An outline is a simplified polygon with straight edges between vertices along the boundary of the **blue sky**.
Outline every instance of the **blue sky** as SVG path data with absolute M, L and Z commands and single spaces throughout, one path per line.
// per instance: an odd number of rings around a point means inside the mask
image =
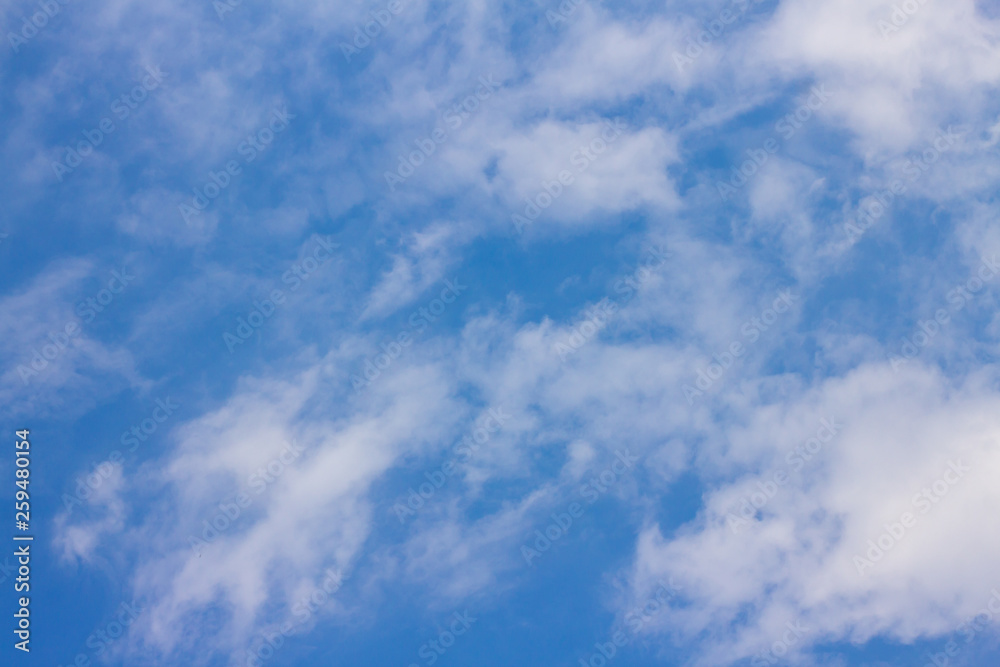
M 753 666 L 994 666 L 1000 653 L 1000 533 L 994 520 L 1000 464 L 1000 233 L 996 195 L 1000 171 L 1000 5 L 994 2 L 837 0 L 763 1 L 288 2 L 70 3 L 2 1 L 0 240 L 0 404 L 10 447 L 0 458 L 13 533 L 15 430 L 31 429 L 31 653 L 14 649 L 14 542 L 0 554 L 3 665 Z

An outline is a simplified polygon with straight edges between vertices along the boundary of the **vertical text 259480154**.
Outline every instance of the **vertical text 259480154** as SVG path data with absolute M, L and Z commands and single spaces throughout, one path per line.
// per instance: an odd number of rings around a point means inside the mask
M 19 593 L 30 593 L 30 563 L 31 557 L 30 546 L 33 536 L 22 534 L 30 528 L 30 497 L 28 491 L 30 480 L 30 452 L 29 431 L 25 429 L 16 432 L 15 451 L 15 527 L 23 533 L 13 537 L 15 547 L 14 554 L 18 564 L 17 576 L 14 590 Z M 30 597 L 25 595 L 17 599 L 17 610 L 14 614 L 15 623 L 14 634 L 20 641 L 15 643 L 15 649 L 30 653 L 30 634 L 31 630 Z

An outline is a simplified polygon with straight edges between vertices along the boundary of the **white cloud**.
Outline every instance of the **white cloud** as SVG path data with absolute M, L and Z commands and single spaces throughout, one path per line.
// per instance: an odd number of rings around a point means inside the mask
M 706 631 L 713 645 L 703 645 L 704 664 L 727 664 L 767 648 L 781 634 L 783 623 L 799 619 L 811 629 L 803 645 L 846 640 L 862 642 L 881 634 L 908 643 L 919 637 L 946 634 L 977 610 L 996 582 L 993 556 L 1000 547 L 1000 534 L 981 523 L 1000 498 L 992 481 L 1000 471 L 1000 399 L 993 388 L 990 368 L 956 385 L 932 370 L 918 366 L 896 375 L 883 363 L 863 366 L 841 378 L 830 378 L 807 392 L 791 391 L 745 412 L 745 424 L 723 428 L 711 454 L 702 458 L 702 474 L 710 485 L 700 517 L 671 535 L 651 524 L 639 539 L 635 567 L 636 597 L 641 597 L 656 578 L 671 574 L 683 583 L 687 605 L 664 616 L 660 629 L 687 643 Z M 905 511 L 914 514 L 915 523 L 876 563 L 859 568 L 853 557 L 867 557 L 870 539 L 877 542 L 890 524 L 899 524 Z M 791 453 L 815 437 L 823 418 L 843 423 L 842 429 L 809 460 Z M 761 516 L 744 525 L 726 521 L 730 514 L 737 518 L 744 498 L 761 505 Z M 776 470 L 788 474 L 786 486 L 772 485 Z M 933 501 L 914 499 L 925 489 L 934 494 Z
M 195 642 L 210 642 L 217 651 L 238 651 L 259 627 L 261 610 L 265 603 L 286 611 L 298 592 L 327 567 L 336 566 L 349 573 L 370 533 L 372 508 L 367 497 L 371 484 L 391 466 L 403 448 L 416 440 L 439 439 L 454 412 L 447 395 L 447 382 L 432 373 L 404 371 L 397 374 L 390 390 L 384 382 L 370 391 L 383 390 L 376 404 L 355 405 L 348 418 L 324 420 L 305 418 L 310 402 L 318 399 L 319 375 L 313 370 L 288 382 L 247 380 L 241 390 L 222 407 L 176 429 L 177 448 L 159 466 L 149 467 L 135 483 L 160 490 L 156 509 L 143 520 L 133 538 L 118 532 L 115 539 L 128 541 L 141 557 L 133 583 L 136 595 L 150 606 L 137 626 L 142 644 L 165 655 L 192 648 Z M 217 637 L 201 637 L 189 614 L 220 604 L 231 610 L 223 631 Z M 240 491 L 250 497 L 250 504 L 215 537 L 204 525 L 224 513 L 223 503 L 233 503 Z M 284 444 L 293 443 L 304 449 L 299 457 L 277 466 Z M 85 526 L 68 523 L 62 529 L 65 540 L 73 540 Z M 205 541 L 196 549 L 190 544 L 192 535 Z
M 785 76 L 808 76 L 828 85 L 836 94 L 829 107 L 859 137 L 858 154 L 887 151 L 898 152 L 919 144 L 956 113 L 966 119 L 978 116 L 987 103 L 986 90 L 1000 81 L 1000 67 L 995 42 L 1000 25 L 977 12 L 974 0 L 960 0 L 948 3 L 926 2 L 899 31 L 882 36 L 878 21 L 892 18 L 893 6 L 864 0 L 814 0 L 780 4 L 772 20 L 760 30 L 742 55 L 748 69 L 763 66 L 769 75 L 773 67 Z
M 373 289 L 367 305 L 361 316 L 362 320 L 386 315 L 412 302 L 429 287 L 445 277 L 445 272 L 456 262 L 455 252 L 469 241 L 471 229 L 466 223 L 440 222 L 429 225 L 426 229 L 413 233 L 406 242 L 402 253 L 393 255 L 392 269 L 382 275 L 380 281 Z
M 149 385 L 138 372 L 131 352 L 125 347 L 104 343 L 96 338 L 89 322 L 105 316 L 104 308 L 122 308 L 121 297 L 104 286 L 112 275 L 106 268 L 99 270 L 92 260 L 76 258 L 54 263 L 43 268 L 37 276 L 22 288 L 0 300 L 0 351 L 8 361 L 0 385 L 0 395 L 8 413 L 44 414 L 55 408 L 72 415 L 114 388 L 130 385 L 144 387 Z M 137 287 L 114 282 L 114 287 L 122 294 Z M 101 302 L 92 307 L 84 300 L 88 299 Z

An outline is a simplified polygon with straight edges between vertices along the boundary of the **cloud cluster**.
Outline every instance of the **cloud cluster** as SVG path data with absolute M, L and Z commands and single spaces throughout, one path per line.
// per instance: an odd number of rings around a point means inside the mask
M 541 4 L 402 2 L 398 7 L 300 1 L 276 7 L 115 3 L 89 13 L 65 5 L 47 30 L 0 63 L 5 75 L 34 49 L 45 70 L 13 76 L 3 160 L 23 165 L 2 187 L 13 219 L 49 212 L 37 229 L 81 236 L 80 245 L 26 271 L 1 297 L 4 405 L 16 416 L 168 384 L 191 414 L 165 427 L 163 447 L 116 469 L 85 513 L 63 514 L 55 525 L 62 554 L 85 564 L 112 557 L 145 611 L 131 627 L 129 650 L 172 661 L 244 655 L 254 637 L 293 619 L 295 606 L 332 567 L 347 583 L 297 631 L 379 614 L 379 587 L 405 584 L 428 609 L 504 597 L 526 576 L 520 549 L 569 508 L 627 445 L 636 468 L 599 495 L 600 512 L 575 513 L 553 553 L 601 520 L 625 527 L 630 572 L 616 614 L 642 604 L 670 577 L 680 583 L 677 602 L 643 622 L 641 636 L 698 664 L 716 664 L 875 637 L 907 643 L 948 634 L 988 600 L 1000 537 L 986 522 L 997 503 L 1000 321 L 994 284 L 982 287 L 919 357 L 895 368 L 890 357 L 1000 245 L 996 205 L 1000 23 L 974 2 L 922 3 L 902 21 L 889 5 L 860 0 L 781 2 L 576 3 L 552 21 Z M 151 66 L 163 67 L 165 82 L 60 184 L 49 164 Z M 337 261 L 321 267 L 230 355 L 221 337 L 312 251 L 314 233 L 338 242 Z M 474 457 L 456 462 L 431 503 L 401 526 L 391 506 L 411 485 L 425 481 L 493 405 L 512 415 Z M 350 381 L 457 274 L 468 290 L 358 392 Z M 213 538 L 192 551 L 188 538 L 231 506 L 255 477 L 268 481 Z M 250 160 L 240 146 L 281 107 L 295 112 L 280 137 Z M 450 131 L 391 192 L 384 174 L 444 126 Z M 665 516 L 662 502 L 684 479 L 697 481 L 695 514 Z M 124 258 L 143 271 L 106 304 L 102 291 Z M 753 176 L 722 198 L 718 188 L 750 159 Z M 952 125 L 963 133 L 930 163 L 925 152 Z M 920 159 L 928 167 L 900 193 L 892 184 Z M 216 196 L 198 213 L 178 214 L 213 183 Z M 47 364 L 25 383 L 17 373 L 37 352 Z M 841 426 L 820 448 L 807 444 L 831 418 Z M 867 214 L 872 222 L 854 239 L 843 231 Z M 97 298 L 93 327 L 76 306 Z M 490 95 L 463 106 L 488 75 Z M 27 226 L 0 244 L 0 254 L 25 237 Z M 289 442 L 302 450 L 292 461 L 279 459 Z M 653 267 L 649 248 L 670 250 Z M 107 72 L 93 64 L 120 53 Z

